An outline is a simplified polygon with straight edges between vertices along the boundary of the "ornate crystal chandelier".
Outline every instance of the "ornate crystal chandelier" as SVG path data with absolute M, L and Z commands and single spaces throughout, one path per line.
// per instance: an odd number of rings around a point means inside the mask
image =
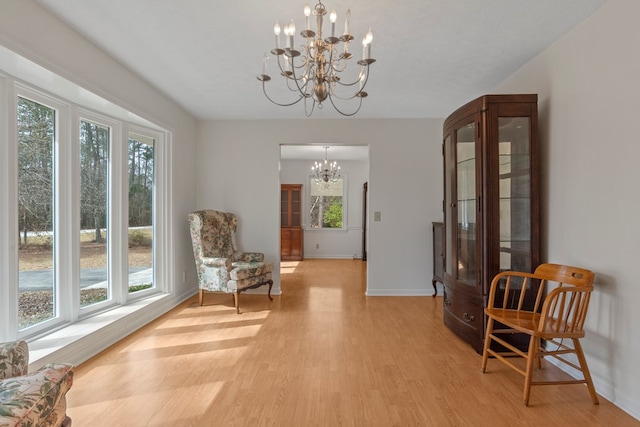
M 315 182 L 319 184 L 323 183 L 327 186 L 338 181 L 341 177 L 340 172 L 340 166 L 338 166 L 336 160 L 330 163 L 327 158 L 327 151 L 329 147 L 325 145 L 325 154 L 324 161 L 320 162 L 316 161 L 314 165 L 311 168 L 313 174 L 312 176 Z
M 319 0 L 313 11 L 307 3 L 304 8 L 305 29 L 299 33 L 305 39 L 298 51 L 294 41 L 295 27 L 293 20 L 284 27 L 285 49 L 281 48 L 280 38 L 281 28 L 277 21 L 274 27 L 276 46 L 271 52 L 276 58 L 280 74 L 284 77 L 289 90 L 296 93 L 297 98 L 291 102 L 280 103 L 275 101 L 267 94 L 265 84 L 272 79 L 267 73 L 269 54 L 265 53 L 263 60 L 263 71 L 257 77 L 262 83 L 264 95 L 273 103 L 280 106 L 294 105 L 304 99 L 305 103 L 305 112 L 308 118 L 313 113 L 316 103 L 321 110 L 327 97 L 338 113 L 347 116 L 352 116 L 358 112 L 362 104 L 362 99 L 369 95 L 364 91 L 369 75 L 369 65 L 376 61 L 371 56 L 372 34 L 370 28 L 362 41 L 363 48 L 362 57 L 357 63 L 362 67 L 355 81 L 344 83 L 339 75 L 346 70 L 348 62 L 353 56 L 349 51 L 349 43 L 355 38 L 349 33 L 350 9 L 346 13 L 344 31 L 341 37 L 336 37 L 335 24 L 337 17 L 335 10 L 330 13 L 331 30 L 330 36 L 323 38 L 323 18 L 327 12 L 321 0 Z M 358 98 L 357 109 L 347 114 L 339 108 L 334 100 L 348 101 Z M 311 13 L 316 17 L 317 27 L 315 32 L 311 30 L 310 19 Z M 338 52 L 340 42 L 344 43 L 342 52 Z

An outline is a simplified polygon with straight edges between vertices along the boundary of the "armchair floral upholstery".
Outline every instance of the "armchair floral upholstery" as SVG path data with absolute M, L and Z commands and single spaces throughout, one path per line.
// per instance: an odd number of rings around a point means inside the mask
M 273 300 L 270 294 L 273 283 L 271 276 L 272 272 L 272 264 L 264 262 L 264 254 L 253 252 L 241 252 L 237 250 L 236 240 L 237 218 L 233 213 L 228 213 L 211 210 L 202 210 L 189 214 L 190 231 L 199 284 L 199 302 L 202 306 L 204 291 L 233 293 L 236 310 L 239 314 L 239 296 L 242 291 L 268 285 L 268 299 Z
M 0 343 L 0 427 L 10 426 L 23 427 L 71 427 L 71 420 L 66 414 L 66 394 L 72 385 L 73 379 L 73 366 L 69 364 L 49 364 L 34 373 L 28 374 L 28 364 L 29 356 L 28 345 L 24 340 L 14 342 Z

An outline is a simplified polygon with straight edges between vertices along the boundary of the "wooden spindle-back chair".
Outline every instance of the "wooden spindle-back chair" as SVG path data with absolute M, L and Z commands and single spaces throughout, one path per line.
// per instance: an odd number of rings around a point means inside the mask
M 584 326 L 594 279 L 594 273 L 585 269 L 555 264 L 541 264 L 533 274 L 509 271 L 500 273 L 492 280 L 488 302 L 485 312 L 488 317 L 482 362 L 482 372 L 486 372 L 489 354 L 525 376 L 524 393 L 524 405 L 528 406 L 531 385 L 568 384 L 586 384 L 594 404 L 599 404 L 598 399 L 579 339 L 585 336 Z M 542 369 L 542 358 L 550 356 L 582 373 L 582 378 L 562 379 L 533 380 L 534 368 Z M 501 338 L 501 334 L 519 333 L 529 335 L 528 351 L 524 351 Z M 525 359 L 525 368 L 520 367 L 514 358 L 519 356 Z M 568 358 L 567 354 L 574 354 L 577 359 L 577 363 Z M 534 300 L 533 306 L 527 302 Z

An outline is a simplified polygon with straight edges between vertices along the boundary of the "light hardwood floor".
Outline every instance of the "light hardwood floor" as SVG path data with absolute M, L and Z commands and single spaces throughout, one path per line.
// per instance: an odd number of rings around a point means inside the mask
M 594 406 L 584 385 L 534 387 L 528 409 L 522 405 L 522 377 L 502 364 L 490 360 L 487 374 L 480 373 L 481 357 L 442 325 L 442 297 L 365 297 L 366 264 L 358 260 L 309 260 L 282 263 L 282 294 L 270 302 L 265 295 L 241 294 L 241 315 L 235 314 L 232 295 L 206 294 L 204 307 L 198 306 L 196 296 L 77 368 L 73 386 L 68 395 L 68 411 L 74 427 L 95 426 L 534 426 L 639 426 L 639 422 L 603 398 L 599 406 Z

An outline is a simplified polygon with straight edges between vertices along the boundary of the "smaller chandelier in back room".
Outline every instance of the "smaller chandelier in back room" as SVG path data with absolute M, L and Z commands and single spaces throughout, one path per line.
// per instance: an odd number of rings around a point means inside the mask
M 369 95 L 364 91 L 369 77 L 369 65 L 376 61 L 371 57 L 372 34 L 370 28 L 362 41 L 362 58 L 356 62 L 362 67 L 356 77 L 352 77 L 353 81 L 342 81 L 342 73 L 346 71 L 348 63 L 354 54 L 349 52 L 349 44 L 354 38 L 350 33 L 350 9 L 346 13 L 343 34 L 337 38 L 335 29 L 337 17 L 335 10 L 330 12 L 330 35 L 323 38 L 323 18 L 328 12 L 320 0 L 312 11 L 308 4 L 304 6 L 305 28 L 299 34 L 305 39 L 297 51 L 294 39 L 295 25 L 293 20 L 284 27 L 285 47 L 282 49 L 280 38 L 281 28 L 277 20 L 274 29 L 276 47 L 270 51 L 276 57 L 278 72 L 284 77 L 288 89 L 296 94 L 293 101 L 281 103 L 274 100 L 267 94 L 265 84 L 272 79 L 267 73 L 268 53 L 264 54 L 262 74 L 257 77 L 262 83 L 264 95 L 273 103 L 280 106 L 290 106 L 304 100 L 306 116 L 311 116 L 316 105 L 321 109 L 327 99 L 340 114 L 351 117 L 360 110 L 363 98 Z M 348 113 L 341 110 L 336 104 L 335 100 L 348 101 L 356 99 L 357 108 Z M 311 30 L 310 15 L 316 16 L 316 31 Z M 342 41 L 342 51 L 339 53 L 339 46 Z
M 311 168 L 312 172 L 312 176 L 315 182 L 319 184 L 324 183 L 327 187 L 332 183 L 338 182 L 341 177 L 340 170 L 340 166 L 338 166 L 336 161 L 330 162 L 328 161 L 327 154 L 328 146 L 324 146 L 325 154 L 324 161 L 318 162 L 317 160 Z

